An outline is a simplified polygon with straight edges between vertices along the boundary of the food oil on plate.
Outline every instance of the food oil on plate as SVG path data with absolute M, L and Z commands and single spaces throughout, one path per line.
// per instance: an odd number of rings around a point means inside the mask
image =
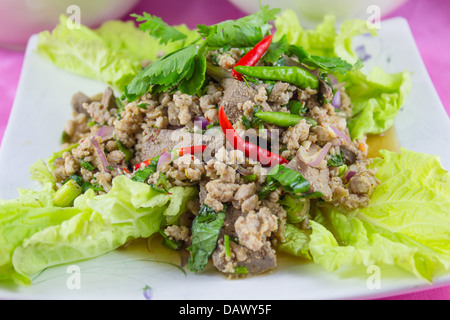
M 401 147 L 399 139 L 397 135 L 397 132 L 394 126 L 384 133 L 376 135 L 368 135 L 367 140 L 367 144 L 369 145 L 368 156 L 370 158 L 380 157 L 379 150 L 386 150 L 394 152 L 400 152 Z

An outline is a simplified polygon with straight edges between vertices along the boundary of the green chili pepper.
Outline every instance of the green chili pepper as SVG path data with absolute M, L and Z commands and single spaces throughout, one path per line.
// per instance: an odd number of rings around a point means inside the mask
M 254 115 L 258 118 L 268 123 L 283 127 L 295 126 L 299 122 L 304 119 L 308 123 L 315 127 L 318 124 L 315 120 L 295 114 L 286 113 L 282 112 L 259 112 Z
M 255 67 L 247 66 L 236 66 L 234 69 L 238 72 L 246 76 L 252 77 L 264 80 L 270 80 L 281 81 L 293 84 L 303 89 L 309 88 L 314 89 L 318 89 L 319 84 L 318 79 L 306 70 L 295 66 L 291 67 L 285 66 L 253 66 Z

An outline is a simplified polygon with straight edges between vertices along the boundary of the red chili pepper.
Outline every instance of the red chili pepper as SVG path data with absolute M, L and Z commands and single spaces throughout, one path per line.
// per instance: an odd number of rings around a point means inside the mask
M 286 164 L 290 162 L 283 157 L 277 154 L 271 152 L 258 146 L 246 141 L 241 137 L 237 133 L 234 129 L 231 123 L 227 117 L 224 110 L 222 105 L 219 110 L 219 122 L 223 132 L 228 142 L 232 145 L 234 149 L 242 151 L 245 155 L 245 156 L 257 161 L 264 165 L 271 166 L 278 164 Z
M 203 152 L 206 148 L 208 146 L 204 145 L 199 145 L 201 146 L 195 146 L 185 147 L 178 149 L 177 150 L 180 157 L 186 154 L 191 154 L 191 155 Z
M 237 62 L 235 66 L 254 66 L 260 59 L 265 53 L 268 49 L 272 41 L 273 35 L 269 35 L 264 38 L 249 51 Z M 243 79 L 242 74 L 236 72 L 233 67 L 232 76 L 236 79 L 241 81 Z
M 180 148 L 172 151 L 170 151 L 175 153 L 180 157 L 187 154 L 195 154 L 203 152 L 206 148 L 208 146 L 204 145 L 200 145 L 198 146 L 193 146 Z M 149 159 L 135 165 L 134 167 L 134 171 L 135 171 L 143 167 L 149 166 L 152 160 L 153 159 Z

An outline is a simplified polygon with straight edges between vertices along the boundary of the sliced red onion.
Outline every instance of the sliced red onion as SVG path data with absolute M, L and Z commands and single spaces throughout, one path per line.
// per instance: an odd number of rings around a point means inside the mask
M 334 85 L 333 86 L 339 83 L 338 82 L 338 81 L 336 77 L 332 75 L 328 75 L 328 78 L 332 81 L 330 82 Z
M 152 300 L 153 296 L 153 292 L 152 288 L 146 285 L 143 289 L 143 295 L 146 300 Z
M 367 53 L 366 49 L 364 45 L 361 45 L 356 48 L 355 47 L 355 52 L 358 56 L 362 62 L 364 62 L 371 58 L 371 55 Z
M 185 127 L 184 125 L 169 125 L 167 128 L 167 129 L 172 130 L 176 130 L 181 129 Z
M 335 93 L 333 98 L 331 102 L 332 106 L 338 109 L 341 107 L 341 94 L 339 88 Z
M 329 149 L 333 146 L 332 145 L 329 141 L 322 149 L 319 153 L 315 160 L 309 163 L 307 163 L 311 166 L 315 167 L 319 165 L 324 159 L 328 153 Z
M 195 117 L 194 120 L 194 125 L 198 125 L 201 129 L 202 130 L 206 130 L 207 126 L 211 123 L 204 117 Z
M 331 142 L 333 147 L 334 146 L 338 146 L 342 145 L 342 143 L 341 139 L 337 138 L 333 139 Z
M 344 178 L 345 180 L 349 181 L 356 173 L 355 171 L 349 171 L 345 173 Z
M 111 138 L 113 134 L 114 129 L 116 129 L 112 126 L 102 126 L 98 131 L 96 134 L 96 135 L 101 137 L 104 140 L 108 138 Z
M 157 165 L 157 169 L 158 171 L 161 167 L 162 166 L 167 164 L 167 165 L 171 163 L 172 159 L 172 154 L 168 152 L 165 150 L 159 157 Z
M 99 143 L 95 138 L 93 138 L 91 139 L 91 143 L 92 143 L 99 157 L 105 172 L 109 173 L 111 172 L 108 168 L 109 166 L 105 153 L 104 153 L 102 148 Z
M 334 131 L 337 136 L 345 142 L 349 144 L 351 144 L 351 140 L 349 136 L 346 135 L 346 134 L 335 127 L 331 125 L 330 124 L 330 128 Z

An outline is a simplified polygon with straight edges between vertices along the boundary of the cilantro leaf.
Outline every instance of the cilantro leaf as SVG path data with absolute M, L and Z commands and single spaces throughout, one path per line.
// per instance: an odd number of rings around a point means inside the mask
M 286 51 L 288 48 L 288 43 L 286 35 L 283 35 L 278 41 L 274 42 L 271 43 L 267 51 L 262 58 L 263 61 L 268 62 L 273 64 L 277 62 L 280 58 Z
M 143 31 L 149 32 L 150 35 L 158 39 L 159 39 L 160 44 L 166 44 L 172 41 L 185 40 L 188 36 L 179 31 L 175 28 L 169 25 L 165 22 L 159 17 L 150 15 L 144 11 L 143 16 L 136 14 L 131 14 L 132 17 L 135 17 L 137 22 L 143 22 L 139 24 L 139 29 Z
M 279 13 L 280 9 L 269 9 L 269 6 L 265 6 L 259 11 L 251 15 L 246 16 L 237 20 L 228 20 L 211 26 L 201 25 L 197 25 L 197 27 L 201 36 L 205 37 L 206 44 L 211 47 L 222 47 L 227 45 L 238 48 L 251 47 L 260 41 L 265 35 L 269 33 L 272 28 L 268 21 L 274 20 L 276 15 Z

